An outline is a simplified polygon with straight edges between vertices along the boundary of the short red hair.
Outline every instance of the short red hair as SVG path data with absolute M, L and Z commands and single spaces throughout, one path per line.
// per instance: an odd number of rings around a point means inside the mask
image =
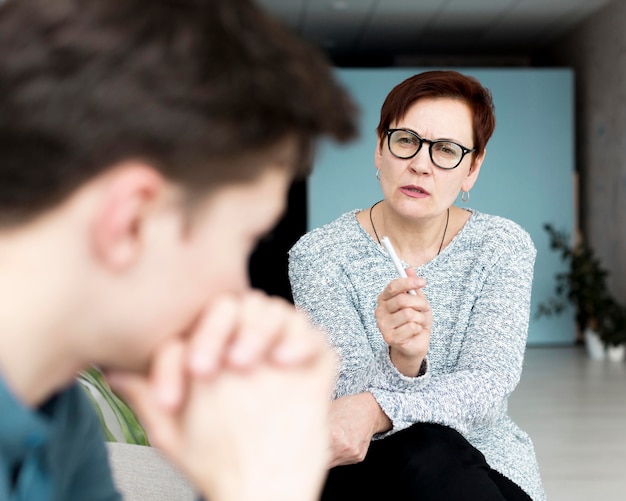
M 495 128 L 495 109 L 490 91 L 484 87 L 476 78 L 450 70 L 434 70 L 417 74 L 405 80 L 393 88 L 386 98 L 381 109 L 380 121 L 377 128 L 377 132 L 381 145 L 391 124 L 398 121 L 404 117 L 410 107 L 418 100 L 424 98 L 448 98 L 457 99 L 467 104 L 471 108 L 473 119 L 473 132 L 474 146 L 477 155 L 483 154 L 487 143 Z

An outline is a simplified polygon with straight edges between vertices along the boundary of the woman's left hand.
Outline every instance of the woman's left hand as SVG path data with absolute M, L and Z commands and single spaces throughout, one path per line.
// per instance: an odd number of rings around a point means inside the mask
M 329 415 L 330 427 L 330 455 L 329 468 L 341 465 L 354 464 L 363 461 L 367 453 L 372 438 L 374 434 L 386 431 L 391 428 L 391 422 L 382 410 L 371 393 L 365 392 L 358 394 L 345 396 L 332 401 Z
M 378 297 L 378 303 L 375 312 L 378 327 L 385 341 L 390 347 L 390 357 L 392 362 L 401 373 L 407 376 L 412 377 L 417 375 L 428 350 L 432 325 L 432 311 L 428 301 L 422 289 L 426 284 L 424 280 L 416 276 L 415 271 L 411 268 L 406 268 L 408 278 L 401 278 L 391 281 Z M 408 294 L 409 290 L 414 290 L 416 294 Z

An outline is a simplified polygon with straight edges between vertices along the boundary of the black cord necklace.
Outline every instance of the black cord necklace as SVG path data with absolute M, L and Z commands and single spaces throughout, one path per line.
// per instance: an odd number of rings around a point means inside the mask
M 380 200 L 374 204 L 370 208 L 369 213 L 369 217 L 371 225 L 377 240 L 380 245 L 381 242 L 375 227 L 372 216 L 372 212 L 374 207 L 384 200 Z M 449 220 L 450 209 L 448 207 L 447 211 L 446 222 L 441 242 L 438 250 L 437 255 L 439 255 L 442 249 L 447 231 Z
M 370 207 L 369 213 L 369 217 L 371 225 L 376 237 L 379 244 L 381 244 L 381 242 L 373 222 L 372 213 L 373 208 L 377 205 L 383 201 L 384 200 L 380 200 L 374 204 Z

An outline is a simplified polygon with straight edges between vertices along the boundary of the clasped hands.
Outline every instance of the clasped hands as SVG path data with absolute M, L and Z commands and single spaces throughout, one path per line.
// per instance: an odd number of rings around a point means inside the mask
M 119 373 L 107 375 L 111 384 L 133 407 L 146 429 L 152 444 L 160 448 L 194 483 L 203 495 L 215 501 L 244 500 L 314 500 L 318 497 L 327 467 L 357 462 L 363 459 L 373 434 L 390 429 L 391 423 L 370 394 L 366 393 L 330 401 L 334 380 L 336 359 L 320 333 L 311 326 L 305 316 L 285 301 L 252 291 L 241 296 L 224 296 L 211 303 L 192 332 L 187 336 L 170 341 L 155 354 L 149 374 Z M 432 317 L 430 308 L 421 288 L 426 284 L 408 269 L 409 278 L 393 280 L 379 296 L 376 317 L 379 328 L 390 349 L 391 360 L 402 374 L 415 376 L 428 349 Z M 415 296 L 405 293 L 411 289 L 418 290 Z
M 204 496 L 214 501 L 247 500 L 264 501 L 313 500 L 318 498 L 328 463 L 329 412 L 336 369 L 336 358 L 321 333 L 312 327 L 304 314 L 282 299 L 252 291 L 240 296 L 224 296 L 212 302 L 189 335 L 170 341 L 154 354 L 149 374 L 115 373 L 106 375 L 110 384 L 135 410 L 147 432 L 151 443 L 162 450 L 190 479 Z

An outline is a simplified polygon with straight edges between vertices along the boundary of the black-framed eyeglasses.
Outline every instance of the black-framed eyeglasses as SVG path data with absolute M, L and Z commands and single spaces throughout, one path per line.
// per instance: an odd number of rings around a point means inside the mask
M 461 163 L 465 155 L 476 151 L 476 149 L 470 149 L 455 142 L 447 140 L 429 140 L 421 137 L 416 133 L 408 129 L 387 129 L 388 146 L 391 153 L 396 157 L 402 159 L 409 159 L 414 157 L 420 150 L 424 142 L 429 145 L 429 152 L 430 158 L 434 165 L 442 169 L 454 169 Z

